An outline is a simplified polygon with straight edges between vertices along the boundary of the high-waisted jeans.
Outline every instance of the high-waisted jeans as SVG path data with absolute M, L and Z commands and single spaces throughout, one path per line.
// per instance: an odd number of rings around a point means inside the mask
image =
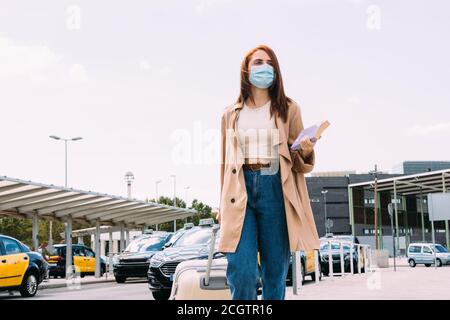
M 233 300 L 256 300 L 259 277 L 262 277 L 262 300 L 285 300 L 286 279 L 290 262 L 290 252 L 280 171 L 275 174 L 265 174 L 258 170 L 243 169 L 247 193 L 247 202 L 244 222 L 239 243 L 234 253 L 226 253 L 228 263 L 227 274 L 227 280 Z M 260 255 L 260 270 L 258 266 L 258 250 Z

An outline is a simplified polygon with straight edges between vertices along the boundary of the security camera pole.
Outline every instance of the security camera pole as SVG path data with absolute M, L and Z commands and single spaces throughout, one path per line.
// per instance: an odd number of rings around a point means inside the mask
M 127 184 L 127 195 L 128 199 L 130 199 L 132 198 L 131 189 L 132 182 L 134 181 L 134 174 L 131 172 L 126 172 L 125 176 L 125 180 Z

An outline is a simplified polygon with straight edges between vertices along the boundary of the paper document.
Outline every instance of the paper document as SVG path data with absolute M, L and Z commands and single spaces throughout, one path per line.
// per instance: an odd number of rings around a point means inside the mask
M 316 124 L 305 129 L 301 131 L 299 135 L 294 142 L 291 147 L 292 150 L 296 150 L 300 148 L 300 143 L 303 138 L 303 137 L 308 136 L 313 143 L 317 141 L 321 136 L 324 131 L 330 124 L 327 120 L 325 120 L 319 125 Z

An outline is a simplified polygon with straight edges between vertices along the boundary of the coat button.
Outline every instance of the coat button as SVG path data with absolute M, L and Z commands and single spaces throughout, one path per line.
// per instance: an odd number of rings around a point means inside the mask
M 236 173 L 236 169 L 234 167 L 232 170 L 233 175 L 234 174 Z
M 232 202 L 230 203 L 232 203 L 236 202 L 235 201 L 234 197 L 233 199 L 232 197 L 230 201 Z

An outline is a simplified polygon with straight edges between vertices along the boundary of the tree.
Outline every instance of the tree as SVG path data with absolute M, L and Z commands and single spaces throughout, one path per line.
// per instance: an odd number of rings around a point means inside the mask
M 199 213 L 191 217 L 184 219 L 177 219 L 177 230 L 183 228 L 186 222 L 191 222 L 195 224 L 193 225 L 198 225 L 200 219 L 210 218 L 214 218 L 214 214 L 212 212 L 212 208 L 196 199 L 194 199 L 189 209 L 195 210 Z M 153 202 L 159 202 L 157 203 L 173 206 L 173 198 L 165 197 L 161 195 L 157 201 L 153 198 L 148 201 Z M 171 232 L 174 230 L 173 225 L 173 221 L 159 224 L 158 230 Z M 176 201 L 177 207 L 182 208 L 186 208 L 187 206 L 186 202 L 180 198 L 176 197 Z

